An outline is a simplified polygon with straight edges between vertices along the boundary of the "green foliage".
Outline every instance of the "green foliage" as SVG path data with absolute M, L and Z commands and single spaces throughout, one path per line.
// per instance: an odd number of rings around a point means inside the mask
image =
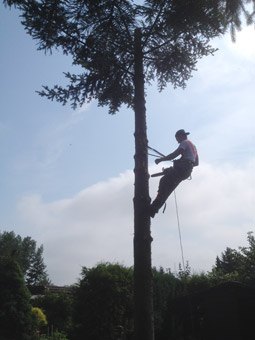
M 80 75 L 65 74 L 71 83 L 66 90 L 59 86 L 50 89 L 46 86 L 41 93 L 51 99 L 55 99 L 64 104 L 70 99 L 74 108 L 78 104 L 82 105 L 85 100 L 98 99 L 99 105 L 110 105 L 110 112 L 116 111 L 121 104 L 132 105 L 133 91 L 133 74 L 131 68 L 133 61 L 133 45 L 132 36 L 135 26 L 135 9 L 129 1 L 123 0 L 113 1 L 109 0 L 99 1 L 65 1 L 48 0 L 39 2 L 35 1 L 26 2 L 17 6 L 22 12 L 23 22 L 29 34 L 39 42 L 39 49 L 51 52 L 53 48 L 61 48 L 64 54 L 72 55 L 74 64 L 82 66 L 85 72 Z
M 187 81 L 195 69 L 198 59 L 214 53 L 215 49 L 208 44 L 209 40 L 221 35 L 230 27 L 234 40 L 235 30 L 241 28 L 241 14 L 244 13 L 247 23 L 252 23 L 253 17 L 246 8 L 249 3 L 255 4 L 255 0 L 146 0 L 142 6 L 128 0 L 66 1 L 57 0 L 29 1 L 8 1 L 3 2 L 10 6 L 14 4 L 22 13 L 23 24 L 26 30 L 38 43 L 38 49 L 52 52 L 53 48 L 62 49 L 63 53 L 72 56 L 74 64 L 82 67 L 83 71 L 80 75 L 65 73 L 70 83 L 66 88 L 57 85 L 50 89 L 47 85 L 40 94 L 52 100 L 54 99 L 64 104 L 71 100 L 73 108 L 95 98 L 101 106 L 109 105 L 110 113 L 115 113 L 123 103 L 133 108 L 134 98 L 134 32 L 136 28 L 141 29 L 142 33 L 143 62 L 146 82 L 148 83 L 157 78 L 159 90 L 163 90 L 169 81 L 176 87 L 185 87 Z
M 36 318 L 32 311 L 32 307 L 30 304 L 30 295 L 25 285 L 22 273 L 19 266 L 15 260 L 9 257 L 0 256 L 0 340 L 11 340 L 15 339 L 24 340 L 31 340 L 35 339 L 36 331 Z
M 202 291 L 213 286 L 217 284 L 216 281 L 214 284 L 211 280 L 209 275 L 203 272 L 199 274 L 192 274 L 189 278 L 188 276 L 187 281 L 188 293 L 191 294 L 200 291 Z
M 82 272 L 82 277 L 76 291 L 76 298 L 74 320 L 75 332 L 74 339 L 100 340 L 122 338 L 128 339 L 133 330 L 133 270 L 117 264 L 102 263 L 91 269 L 83 267 Z
M 223 278 L 228 278 L 235 279 L 241 282 L 246 284 L 255 285 L 255 239 L 252 232 L 249 232 L 247 238 L 248 243 L 248 247 L 239 247 L 238 250 L 227 248 L 221 255 L 220 259 L 217 255 L 215 268 L 213 270 L 214 277 Z
M 120 338 L 127 339 L 132 339 L 133 335 L 133 269 L 124 267 L 117 264 L 102 263 L 91 269 L 83 267 L 82 272 L 82 277 L 76 289 L 76 301 L 74 307 L 74 334 L 71 338 L 77 340 L 85 338 L 89 340 L 112 339 Z M 154 314 L 156 339 L 160 339 L 162 326 L 164 321 L 167 305 L 169 299 L 183 294 L 184 288 L 183 282 L 172 274 L 170 270 L 166 271 L 162 268 L 157 269 L 153 267 Z
M 153 295 L 154 312 L 155 334 L 156 339 L 160 339 L 161 335 L 161 331 L 164 320 L 167 307 L 167 301 L 171 298 L 178 296 L 183 289 L 183 286 L 179 279 L 178 279 L 172 274 L 170 270 L 166 271 L 161 267 L 159 269 L 153 268 L 153 291 L 154 297 Z
M 214 269 L 216 268 L 212 268 L 212 271 L 208 272 L 207 277 L 208 275 L 209 281 L 211 286 L 215 286 L 222 283 L 232 281 L 240 281 L 240 279 L 239 275 L 237 271 L 234 271 L 229 273 L 225 273 L 220 270 L 221 271 Z
M 240 261 L 239 273 L 240 277 L 243 282 L 248 284 L 255 285 L 255 239 L 252 232 L 248 232 L 247 240 L 249 245 L 248 247 L 239 247 Z
M 251 13 L 246 9 L 247 4 L 253 4 L 253 8 L 255 8 L 255 1 L 253 0 L 226 0 L 225 3 L 226 20 L 230 27 L 230 31 L 233 42 L 236 38 L 236 31 L 240 31 L 242 26 L 242 15 L 245 19 L 247 24 L 249 25 L 253 23 L 254 21 L 254 13 L 255 15 L 254 9 Z
M 25 237 L 23 240 L 20 235 L 16 235 L 13 231 L 9 232 L 0 232 L 0 256 L 9 256 L 14 259 L 18 262 L 24 274 L 27 285 L 39 285 L 50 284 L 43 258 L 43 248 L 42 244 L 38 249 L 35 241 L 29 237 Z
M 37 329 L 40 330 L 44 328 L 47 324 L 47 320 L 45 315 L 41 309 L 37 307 L 33 307 L 32 310 L 36 317 L 37 323 Z
M 60 292 L 59 294 L 53 294 L 48 292 L 43 296 L 35 297 L 32 301 L 33 306 L 39 307 L 43 310 L 46 315 L 49 327 L 50 329 L 53 325 L 53 329 L 57 329 L 62 332 L 68 334 L 71 332 L 72 326 L 73 302 L 73 296 L 64 292 Z
M 68 339 L 65 333 L 61 332 L 57 332 L 59 331 L 55 332 L 50 336 L 42 335 L 41 334 L 40 339 L 43 340 L 68 340 Z
M 191 269 L 188 261 L 187 261 L 185 266 L 183 269 L 181 263 L 179 263 L 179 267 L 178 278 L 184 282 L 188 276 L 189 277 L 191 274 Z
M 33 286 L 40 285 L 45 285 L 50 284 L 46 270 L 46 265 L 44 264 L 43 253 L 43 247 L 42 245 L 36 250 L 35 250 L 31 257 L 31 263 L 29 268 L 26 273 L 26 281 L 27 285 Z

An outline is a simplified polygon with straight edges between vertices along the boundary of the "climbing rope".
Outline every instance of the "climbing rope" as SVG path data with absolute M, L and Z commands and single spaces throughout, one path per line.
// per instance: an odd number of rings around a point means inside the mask
M 166 156 L 157 150 L 149 146 L 147 146 L 148 149 L 156 153 L 157 155 L 157 156 L 154 154 L 150 154 L 151 156 L 158 157 L 159 156 L 164 157 Z
M 184 274 L 184 282 L 185 288 L 187 295 L 189 305 L 189 309 L 191 320 L 191 328 L 192 334 L 194 337 L 195 331 L 194 320 L 194 316 L 193 312 L 192 303 L 190 296 L 188 292 L 187 281 L 187 274 L 185 270 L 185 264 L 183 248 L 182 241 L 180 224 L 177 201 L 175 189 L 174 192 L 176 211 L 177 220 L 179 235 L 180 245 L 182 258 L 182 262 Z
M 176 197 L 176 193 L 174 189 L 174 192 L 175 203 L 176 211 L 177 221 L 179 236 L 180 244 L 182 260 L 183 270 L 185 273 L 185 266 L 184 253 L 183 249 L 182 240 L 180 224 L 178 209 L 177 199 Z M 186 274 L 185 277 L 186 279 Z

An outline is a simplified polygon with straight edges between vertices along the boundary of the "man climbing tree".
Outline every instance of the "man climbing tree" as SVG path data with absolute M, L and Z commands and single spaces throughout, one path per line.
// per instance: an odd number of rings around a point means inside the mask
M 228 26 L 240 28 L 240 9 L 245 9 L 242 0 L 145 0 L 143 6 L 130 0 L 72 0 L 68 1 L 54 0 L 29 1 L 21 0 L 3 0 L 6 5 L 15 5 L 22 13 L 23 24 L 28 33 L 38 42 L 38 49 L 51 52 L 53 48 L 62 49 L 64 54 L 72 55 L 74 65 L 80 66 L 84 71 L 79 75 L 65 73 L 70 83 L 66 88 L 57 85 L 51 89 L 46 86 L 40 94 L 52 100 L 54 99 L 65 105 L 69 100 L 73 108 L 95 98 L 100 106 L 109 105 L 109 113 L 116 113 L 123 103 L 135 111 L 135 164 L 134 225 L 134 285 L 135 307 L 135 336 L 137 340 L 153 340 L 153 330 L 152 282 L 151 259 L 150 208 L 145 100 L 145 84 L 157 79 L 159 90 L 163 90 L 169 81 L 175 87 L 185 87 L 186 83 L 200 58 L 214 53 L 215 49 L 208 44 L 210 40 L 225 33 Z M 246 4 L 255 0 L 246 0 Z
M 176 132 L 175 137 L 178 143 L 179 143 L 179 147 L 173 152 L 166 156 L 164 156 L 155 160 L 155 163 L 158 164 L 163 161 L 170 161 L 181 155 L 181 158 L 174 160 L 173 167 L 168 168 L 164 170 L 162 174 L 163 176 L 160 181 L 159 185 L 158 194 L 156 198 L 153 202 L 150 207 L 150 216 L 153 217 L 163 205 L 169 196 L 182 181 L 190 177 L 192 170 L 194 166 L 198 166 L 198 162 L 199 163 L 197 150 L 195 146 L 187 137 L 190 133 L 182 129 Z

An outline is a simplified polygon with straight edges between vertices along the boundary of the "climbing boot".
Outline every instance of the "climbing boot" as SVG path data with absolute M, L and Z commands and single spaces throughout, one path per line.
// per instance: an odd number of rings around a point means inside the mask
M 154 218 L 155 214 L 158 213 L 159 210 L 162 205 L 158 199 L 156 198 L 150 206 L 150 217 Z

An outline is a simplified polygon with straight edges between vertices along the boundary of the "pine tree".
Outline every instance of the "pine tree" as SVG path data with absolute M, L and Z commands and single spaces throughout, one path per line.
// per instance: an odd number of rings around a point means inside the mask
M 48 276 L 46 270 L 46 266 L 44 263 L 44 261 L 42 256 L 43 252 L 43 246 L 41 245 L 34 253 L 32 257 L 30 266 L 28 271 L 26 275 L 26 281 L 27 285 L 32 286 L 41 285 L 45 285 L 49 284 L 49 281 Z
M 38 248 L 35 240 L 28 236 L 23 239 L 20 235 L 16 235 L 13 231 L 9 232 L 0 232 L 0 256 L 10 256 L 17 261 L 24 275 L 27 286 L 28 285 L 50 284 L 43 257 L 43 247 L 42 245 Z

